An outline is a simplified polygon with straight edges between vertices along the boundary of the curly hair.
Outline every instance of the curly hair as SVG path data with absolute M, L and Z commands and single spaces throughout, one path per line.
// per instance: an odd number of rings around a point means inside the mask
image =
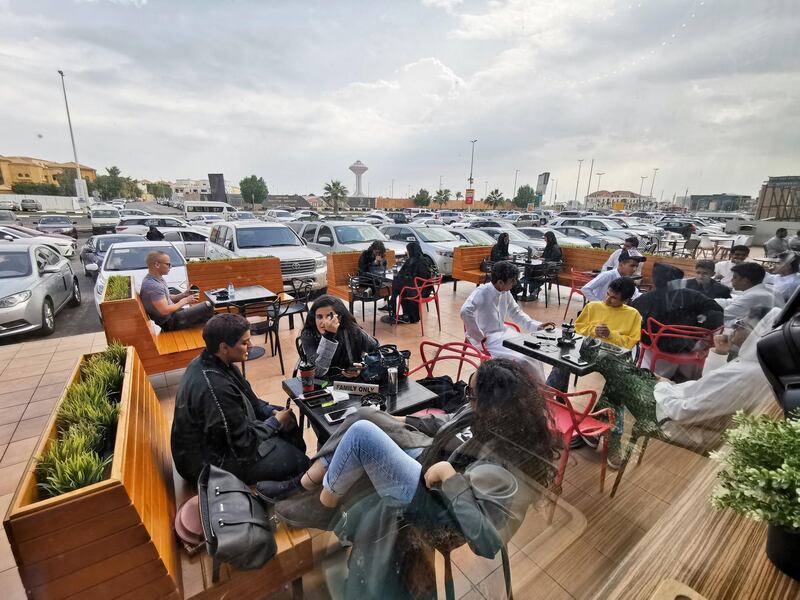
M 498 358 L 482 363 L 475 375 L 476 417 L 472 426 L 473 439 L 491 448 L 501 460 L 517 468 L 541 485 L 548 486 L 553 480 L 555 473 L 554 463 L 560 443 L 551 430 L 551 418 L 545 399 L 540 392 L 538 383 L 519 363 L 510 360 Z

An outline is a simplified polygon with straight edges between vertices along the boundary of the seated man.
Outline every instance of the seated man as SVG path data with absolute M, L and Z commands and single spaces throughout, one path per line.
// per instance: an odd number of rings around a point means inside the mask
M 782 307 L 785 303 L 781 294 L 763 283 L 766 273 L 763 267 L 755 263 L 743 262 L 732 266 L 732 281 L 733 289 L 742 292 L 730 299 L 715 299 L 724 309 L 724 323 L 726 327 L 732 326 L 737 320 L 746 318 L 752 310 L 757 308 L 770 309 L 774 307 Z
M 202 333 L 207 347 L 187 367 L 177 392 L 171 436 L 172 455 L 178 474 L 195 483 L 204 465 L 209 464 L 225 469 L 250 485 L 262 480 L 286 479 L 303 472 L 309 465 L 301 432 L 291 411 L 270 405 L 259 399 L 234 363 L 246 360 L 250 342 L 249 323 L 242 315 L 223 313 L 210 318 Z
M 787 240 L 788 232 L 786 228 L 780 228 L 776 230 L 775 236 L 771 238 L 764 244 L 765 256 L 771 258 L 776 257 L 789 249 L 789 243 Z
M 140 291 L 140 298 L 147 314 L 163 331 L 172 331 L 191 327 L 204 323 L 214 314 L 213 306 L 208 302 L 203 302 L 191 307 L 186 305 L 198 303 L 198 296 L 190 290 L 180 294 L 171 294 L 166 282 L 162 277 L 169 272 L 171 265 L 169 255 L 163 252 L 155 251 L 147 255 L 148 274 L 143 279 Z
M 737 264 L 745 262 L 749 255 L 749 247 L 742 245 L 736 245 L 732 247 L 729 260 L 717 262 L 715 266 L 715 273 L 714 278 L 727 287 L 732 289 L 732 268 Z
M 616 268 L 609 271 L 603 271 L 581 288 L 581 292 L 588 302 L 603 302 L 606 298 L 606 293 L 610 285 L 613 281 L 622 277 L 631 277 L 635 273 L 640 262 L 644 262 L 645 257 L 639 256 L 628 256 L 620 259 L 619 263 Z M 637 298 L 641 293 L 634 287 L 633 299 Z
M 622 247 L 614 251 L 603 265 L 601 269 L 603 271 L 616 269 L 621 259 L 630 256 L 639 257 L 643 256 L 638 250 L 638 246 L 639 242 L 638 238 L 634 236 L 630 236 L 624 240 Z M 641 265 L 638 265 L 638 269 L 640 269 Z
M 795 236 L 789 239 L 788 242 L 790 250 L 800 252 L 800 230 L 798 230 L 795 235 Z
M 723 310 L 713 299 L 681 285 L 683 280 L 683 271 L 667 263 L 658 263 L 653 266 L 652 275 L 655 289 L 638 297 L 631 305 L 641 314 L 643 328 L 647 329 L 648 321 L 651 317 L 663 325 L 685 325 L 713 330 L 719 328 L 723 322 Z M 641 366 L 664 377 L 673 378 L 679 367 L 684 378 L 695 379 L 699 374 L 692 364 L 681 365 L 664 360 L 658 361 L 656 365 L 651 364 L 650 350 L 646 350 Z M 673 354 L 688 353 L 695 349 L 697 341 L 674 338 L 665 338 L 658 341 L 659 350 Z M 642 333 L 646 343 L 650 343 L 648 336 Z
M 784 300 L 788 301 L 800 285 L 800 255 L 790 251 L 782 254 L 778 256 L 782 261 L 774 271 L 773 274 L 767 274 L 765 278 L 765 283 L 772 285 L 775 290 L 780 293 Z
M 479 349 L 483 342 L 488 353 L 494 358 L 507 358 L 524 363 L 539 380 L 543 380 L 543 370 L 540 362 L 504 347 L 502 341 L 511 335 L 516 336 L 516 332 L 509 332 L 504 325 L 505 320 L 511 320 L 526 332 L 534 332 L 545 326 L 554 326 L 553 322 L 544 324 L 533 319 L 523 312 L 511 294 L 511 289 L 517 284 L 519 272 L 516 266 L 506 261 L 498 261 L 491 268 L 491 282 L 477 287 L 470 295 L 462 306 L 460 315 L 464 324 L 468 341 Z
M 705 259 L 701 259 L 696 262 L 695 269 L 695 277 L 685 280 L 686 289 L 697 291 L 711 299 L 722 298 L 730 298 L 731 294 L 731 289 L 714 279 L 715 269 L 715 265 L 713 261 Z

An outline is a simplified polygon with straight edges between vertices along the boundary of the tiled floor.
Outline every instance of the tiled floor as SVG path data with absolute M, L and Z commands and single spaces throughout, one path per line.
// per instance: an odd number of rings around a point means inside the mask
M 563 493 L 552 524 L 548 525 L 544 510 L 531 510 L 509 546 L 515 597 L 522 598 L 584 599 L 590 597 L 621 560 L 669 506 L 703 458 L 679 449 L 652 441 L 642 466 L 630 468 L 616 498 L 607 495 L 615 473 L 608 473 L 605 494 L 599 492 L 599 453 L 585 448 L 571 452 Z M 52 340 L 37 340 L 0 348 L 0 512 L 4 515 L 10 499 L 54 404 L 80 355 L 106 346 L 103 333 Z M 491 561 L 477 557 L 465 546 L 453 552 L 456 596 L 471 600 L 503 597 L 504 585 L 499 558 Z M 343 554 L 332 535 L 319 533 L 313 538 L 317 568 L 304 582 L 308 598 L 329 598 L 341 575 Z M 438 331 L 434 309 L 425 318 L 426 338 L 443 341 L 463 341 L 463 328 L 457 312 L 474 286 L 462 282 L 455 293 L 450 285 L 441 288 L 442 330 Z M 285 397 L 281 390 L 281 374 L 277 359 L 267 357 L 247 364 L 247 376 L 262 397 L 279 405 Z M 4 532 L 0 538 L 0 587 L 6 600 L 25 597 Z M 420 340 L 420 325 L 390 326 L 378 323 L 377 338 L 417 352 Z M 150 377 L 165 410 L 171 416 L 181 370 Z M 544 309 L 544 302 L 524 303 L 525 312 L 542 321 L 562 322 L 564 307 Z M 293 340 L 298 331 L 282 330 L 281 338 L 285 363 L 289 371 L 296 360 Z M 580 388 L 600 388 L 603 378 L 592 374 L 580 380 Z M 316 446 L 311 433 L 307 430 L 309 447 Z M 578 308 L 574 302 L 569 314 L 573 317 Z M 436 567 L 441 580 L 442 564 Z M 289 591 L 278 596 L 289 598 Z

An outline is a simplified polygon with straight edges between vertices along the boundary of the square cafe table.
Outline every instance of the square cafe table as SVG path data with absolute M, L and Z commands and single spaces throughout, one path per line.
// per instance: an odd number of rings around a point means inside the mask
M 557 346 L 557 340 L 560 335 L 560 331 L 556 330 L 552 332 L 544 332 L 544 331 L 504 340 L 503 346 L 552 366 L 561 367 L 573 374 L 581 376 L 594 372 L 595 364 L 590 362 L 584 365 L 579 365 L 562 357 L 567 355 L 577 361 L 579 357 L 579 350 L 584 336 L 576 335 L 574 339 L 574 346 Z M 539 344 L 538 349 L 525 344 L 525 342 Z
M 325 419 L 324 415 L 329 412 L 336 411 L 354 406 L 361 406 L 361 396 L 355 395 L 349 395 L 348 399 L 324 408 L 319 406 L 311 408 L 300 397 L 302 393 L 302 386 L 300 378 L 296 377 L 282 381 L 283 390 L 298 407 L 301 414 L 301 427 L 303 417 L 307 417 L 314 426 L 317 435 L 324 434 L 325 439 L 319 438 L 320 445 L 338 429 L 340 423 L 332 424 Z M 394 397 L 388 396 L 385 385 L 380 386 L 380 391 L 386 399 L 386 412 L 394 416 L 404 416 L 425 408 L 437 397 L 435 393 L 415 381 L 407 377 L 398 382 L 398 394 Z M 315 391 L 320 390 L 325 380 L 315 379 Z M 333 382 L 326 382 L 330 384 L 324 389 L 333 389 Z
M 279 295 L 260 285 L 252 285 L 239 287 L 234 289 L 234 296 L 232 299 L 226 298 L 223 299 L 218 297 L 218 293 L 223 290 L 227 293 L 227 287 L 220 290 L 205 290 L 205 296 L 215 309 L 221 307 L 230 307 L 245 308 L 247 304 L 272 301 Z

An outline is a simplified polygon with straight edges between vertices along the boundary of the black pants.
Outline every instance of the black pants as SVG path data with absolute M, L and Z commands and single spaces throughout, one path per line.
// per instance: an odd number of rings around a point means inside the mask
M 265 480 L 276 481 L 283 481 L 305 472 L 310 466 L 309 458 L 291 441 L 285 440 L 285 433 L 281 432 L 274 448 L 269 454 L 252 465 L 248 468 L 244 478 L 245 483 L 250 484 Z
M 202 324 L 209 320 L 214 314 L 214 310 L 210 302 L 205 301 L 189 307 L 185 307 L 173 313 L 167 321 L 160 326 L 163 331 L 172 331 L 189 328 Z

